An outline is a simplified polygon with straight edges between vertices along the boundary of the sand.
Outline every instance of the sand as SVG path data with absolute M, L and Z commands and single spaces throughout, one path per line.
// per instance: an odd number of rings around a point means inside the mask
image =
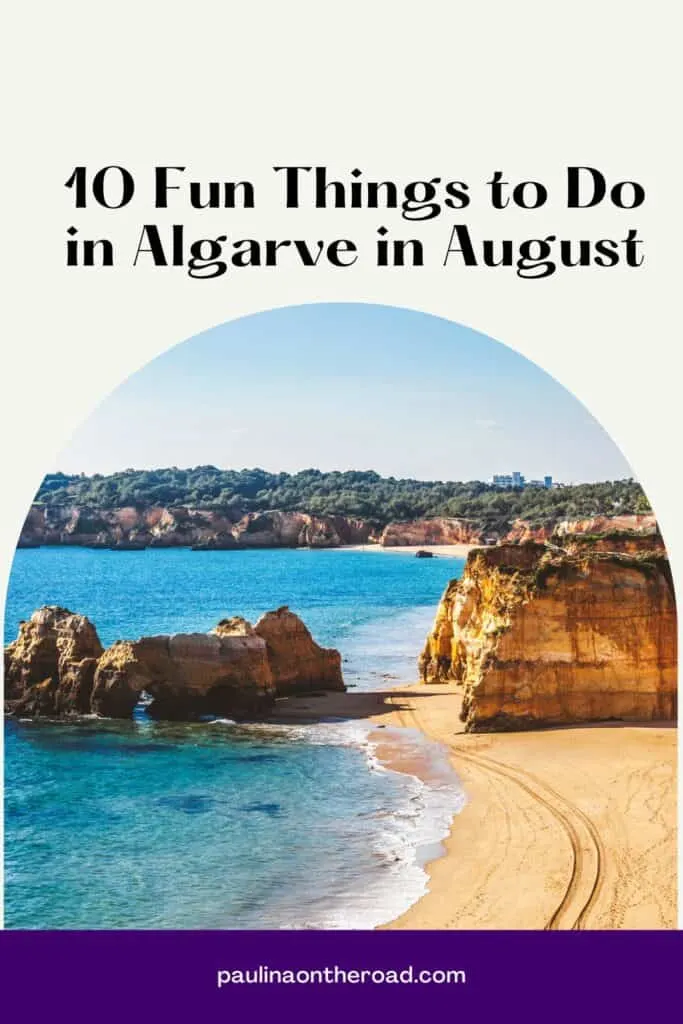
M 410 554 L 414 555 L 419 551 L 426 551 L 437 557 L 466 559 L 468 553 L 477 545 L 459 544 L 417 545 L 390 546 L 386 547 L 378 544 L 368 544 L 366 545 L 350 545 L 331 550 L 348 551 L 376 551 L 391 554 Z
M 676 729 L 664 723 L 636 725 L 615 723 L 514 733 L 464 734 L 458 717 L 460 697 L 454 686 L 414 686 L 388 692 L 331 694 L 279 701 L 277 716 L 284 721 L 315 721 L 325 718 L 366 718 L 379 725 L 410 726 L 446 746 L 469 799 L 464 809 L 455 816 L 443 856 L 428 864 L 429 892 L 387 928 L 402 929 L 670 929 L 676 926 Z M 414 770 L 382 743 L 382 730 L 375 734 L 379 756 L 397 770 Z

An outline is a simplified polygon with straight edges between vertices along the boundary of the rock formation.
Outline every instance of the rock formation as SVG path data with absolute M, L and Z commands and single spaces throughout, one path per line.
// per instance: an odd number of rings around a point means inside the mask
M 557 537 L 564 537 L 577 534 L 618 536 L 623 533 L 641 535 L 655 535 L 658 531 L 657 522 L 653 513 L 646 514 L 628 514 L 608 516 L 602 515 L 589 518 L 568 520 L 563 521 L 558 524 L 554 532 Z
M 254 632 L 266 642 L 267 655 L 277 693 L 285 695 L 290 693 L 316 689 L 345 690 L 342 675 L 340 653 L 334 649 L 323 649 L 315 642 L 305 624 L 285 606 L 267 613 L 256 622 Z
M 405 522 L 390 522 L 382 532 L 379 543 L 384 547 L 401 546 L 421 546 L 455 544 L 478 544 L 484 542 L 482 526 L 471 520 L 464 519 L 436 517 Z
M 553 523 L 533 523 L 528 520 L 522 519 L 515 519 L 512 523 L 509 530 L 501 536 L 497 535 L 496 540 L 506 543 L 525 543 L 529 541 L 538 541 L 543 542 L 551 539 L 555 526 Z
M 613 533 L 607 532 L 595 534 L 589 534 L 581 532 L 567 534 L 562 537 L 554 536 L 553 543 L 558 544 L 569 554 L 579 555 L 586 551 L 599 552 L 615 552 L 636 555 L 641 555 L 647 552 L 665 555 L 666 551 L 662 537 L 659 533 L 643 534 L 635 532 L 621 531 Z
M 471 550 L 462 579 L 452 581 L 445 591 L 420 661 L 421 677 L 428 682 L 454 680 L 463 685 L 463 719 L 468 730 L 516 729 L 548 724 L 612 719 L 631 720 L 675 719 L 676 713 L 676 615 L 672 579 L 665 553 L 649 550 L 649 540 L 638 554 L 623 554 L 617 537 L 612 543 L 618 550 L 595 549 L 589 542 L 570 552 L 537 542 Z
M 611 516 L 601 515 L 588 518 L 544 522 L 540 523 L 522 519 L 514 520 L 508 531 L 494 538 L 505 543 L 524 543 L 528 541 L 551 542 L 564 548 L 570 537 L 586 537 L 592 540 L 604 539 L 608 542 L 603 545 L 603 550 L 613 550 L 615 541 L 622 541 L 626 551 L 628 538 L 635 538 L 636 544 L 632 545 L 633 550 L 643 550 L 648 544 L 638 546 L 641 538 L 652 537 L 651 550 L 665 550 L 654 514 L 623 514 Z
M 6 711 L 15 715 L 55 717 L 92 713 L 113 718 L 129 718 L 144 691 L 152 700 L 148 709 L 153 717 L 186 720 L 208 715 L 254 718 L 268 711 L 277 693 L 286 694 L 313 689 L 344 689 L 339 652 L 318 647 L 302 621 L 285 607 L 265 614 L 254 627 L 242 618 L 225 619 L 210 633 L 181 634 L 144 637 L 136 641 L 118 641 L 103 651 L 94 626 L 84 617 L 54 606 L 38 609 L 27 622 L 21 622 L 18 638 L 5 649 Z
M 91 705 L 93 712 L 109 717 L 130 717 L 142 691 L 154 698 L 148 709 L 154 717 L 186 720 L 204 715 L 230 715 L 240 717 L 257 714 L 271 703 L 275 692 L 264 641 L 245 629 L 242 633 L 221 636 L 217 634 L 181 634 L 143 638 L 135 642 L 116 642 L 102 656 L 96 668 Z
M 659 537 L 654 515 L 596 516 L 588 519 L 536 522 L 518 518 L 510 524 L 462 518 L 433 517 L 403 522 L 390 522 L 381 530 L 370 520 L 338 515 L 315 515 L 304 512 L 274 510 L 242 514 L 228 507 L 221 510 L 185 507 L 148 506 L 144 507 L 96 508 L 33 505 L 27 516 L 18 543 L 18 547 L 36 547 L 42 545 L 73 545 L 120 550 L 139 550 L 148 547 L 190 547 L 198 551 L 299 547 L 325 548 L 376 543 L 386 547 L 461 544 L 494 544 L 498 542 L 557 541 L 570 535 L 604 536 L 615 533 Z
M 317 517 L 298 512 L 269 511 L 269 512 L 246 514 L 234 527 L 233 534 L 238 546 L 249 547 L 338 547 L 341 542 L 339 535 L 332 520 L 328 517 Z
M 26 519 L 18 543 L 18 547 L 34 547 L 42 545 L 73 545 L 121 550 L 139 550 L 148 547 L 191 547 L 196 550 L 220 550 L 261 547 L 337 547 L 348 544 L 363 544 L 377 538 L 372 524 L 361 519 L 339 516 L 316 516 L 301 512 L 285 512 L 277 510 L 247 514 L 234 521 L 224 512 L 207 509 L 152 506 L 141 509 L 129 507 L 117 509 L 48 508 L 33 505 Z
M 44 607 L 34 612 L 29 622 L 21 622 L 18 638 L 5 648 L 4 674 L 6 707 L 17 714 L 29 716 L 40 715 L 54 716 L 85 713 L 89 711 L 96 666 L 103 650 L 94 627 L 87 618 L 59 607 Z

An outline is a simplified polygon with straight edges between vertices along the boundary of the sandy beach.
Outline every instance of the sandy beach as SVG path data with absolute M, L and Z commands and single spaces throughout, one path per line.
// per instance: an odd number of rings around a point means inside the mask
M 436 557 L 453 558 L 467 558 L 468 552 L 478 545 L 460 544 L 454 544 L 385 546 L 378 544 L 367 544 L 365 545 L 348 545 L 333 550 L 342 551 L 376 551 L 391 554 L 410 554 L 414 555 L 419 551 L 427 551 Z
M 316 721 L 325 718 L 367 719 L 378 725 L 413 727 L 446 746 L 469 799 L 464 809 L 455 816 L 443 855 L 428 865 L 429 892 L 402 916 L 384 927 L 395 929 L 671 929 L 676 927 L 676 729 L 668 724 L 623 725 L 615 723 L 514 733 L 464 734 L 459 719 L 460 696 L 455 687 L 415 685 L 388 692 L 330 694 L 278 702 L 277 718 L 286 722 Z M 417 772 L 377 730 L 377 755 L 392 769 Z

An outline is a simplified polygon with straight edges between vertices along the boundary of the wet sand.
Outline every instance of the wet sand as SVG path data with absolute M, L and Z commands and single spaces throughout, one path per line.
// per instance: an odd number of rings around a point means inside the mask
M 454 819 L 444 855 L 428 864 L 429 892 L 387 928 L 398 929 L 666 929 L 676 928 L 676 729 L 667 723 L 626 724 L 614 723 L 513 733 L 464 734 L 459 719 L 460 695 L 454 686 L 412 686 L 376 693 L 345 693 L 293 698 L 277 703 L 276 719 L 286 722 L 312 722 L 327 718 L 366 719 L 377 725 L 413 727 L 448 748 L 452 763 L 466 791 L 468 803 Z M 379 758 L 395 769 L 418 773 L 419 767 L 403 760 L 395 744 L 383 742 L 381 729 L 374 736 Z

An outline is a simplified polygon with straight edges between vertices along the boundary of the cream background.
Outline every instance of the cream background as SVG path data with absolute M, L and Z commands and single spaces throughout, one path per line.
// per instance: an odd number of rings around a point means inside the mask
M 541 365 L 583 401 L 621 447 L 654 503 L 669 547 L 679 591 L 683 592 L 683 542 L 678 531 L 682 494 L 677 444 L 681 436 L 679 237 L 675 223 L 681 199 L 675 153 L 678 117 L 675 70 L 679 52 L 674 3 L 662 2 L 487 3 L 320 2 L 183 4 L 121 0 L 116 5 L 66 1 L 15 6 L 5 30 L 6 111 L 4 177 L 1 430 L 5 489 L 0 516 L 0 572 L 6 580 L 16 534 L 41 476 L 69 435 L 113 386 L 167 347 L 226 319 L 276 306 L 315 301 L 368 301 L 406 306 L 457 320 L 508 344 Z M 133 255 L 141 223 L 164 223 L 164 211 L 152 211 L 145 194 L 154 164 L 184 164 L 196 180 L 250 177 L 257 185 L 257 209 L 243 214 L 215 211 L 191 214 L 183 203 L 165 215 L 192 231 L 254 237 L 358 238 L 364 252 L 380 222 L 409 238 L 413 225 L 372 212 L 286 211 L 280 205 L 271 166 L 287 163 L 325 164 L 342 174 L 359 165 L 367 176 L 406 178 L 438 175 L 482 183 L 498 168 L 510 179 L 539 178 L 551 188 L 551 199 L 541 211 L 493 211 L 482 202 L 415 228 L 417 234 L 445 249 L 452 222 L 465 221 L 479 237 L 621 237 L 634 226 L 645 240 L 646 263 L 639 270 L 565 270 L 544 281 L 521 281 L 510 270 L 378 270 L 365 258 L 348 270 L 235 271 L 213 281 L 191 280 L 180 271 L 132 269 L 125 260 L 107 271 L 65 269 L 65 229 L 75 223 L 82 236 L 110 236 Z M 636 178 L 647 188 L 647 203 L 637 211 L 562 209 L 564 167 L 572 163 L 599 166 L 610 179 Z M 95 168 L 111 163 L 127 165 L 139 182 L 136 197 L 125 211 L 75 210 L 63 183 L 77 163 Z

